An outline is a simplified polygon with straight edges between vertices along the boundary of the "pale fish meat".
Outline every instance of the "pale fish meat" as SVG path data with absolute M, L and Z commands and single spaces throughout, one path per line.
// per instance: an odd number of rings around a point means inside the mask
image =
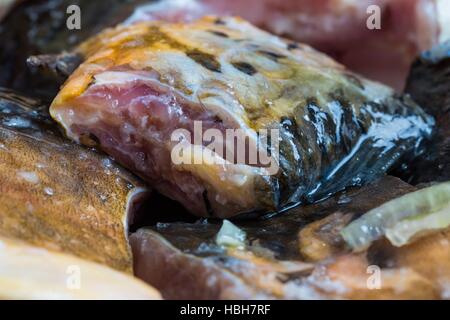
M 0 35 L 3 49 L 0 53 L 0 63 L 3 67 L 0 76 L 0 86 L 5 86 L 47 99 L 52 99 L 59 88 L 59 83 L 55 84 L 52 75 L 45 76 L 40 72 L 31 71 L 26 68 L 26 60 L 31 55 L 47 55 L 63 51 L 69 51 L 82 41 L 106 28 L 121 22 L 130 23 L 138 21 L 159 20 L 175 22 L 186 22 L 211 14 L 219 16 L 237 15 L 263 29 L 281 36 L 306 43 L 321 51 L 331 55 L 350 69 L 370 78 L 393 86 L 401 92 L 411 63 L 419 53 L 437 43 L 441 29 L 441 38 L 445 40 L 448 21 L 446 0 L 282 0 L 226 0 L 112 0 L 106 1 L 74 0 L 36 0 L 23 2 L 15 6 L 0 24 Z M 82 30 L 68 30 L 66 23 L 68 18 L 67 11 L 68 7 L 74 4 L 78 5 L 82 13 Z M 381 29 L 368 29 L 367 24 L 373 23 L 373 6 L 380 9 L 377 14 Z M 6 3 L 18 1 L 6 0 Z
M 24 242 L 10 238 L 0 237 L 0 299 L 28 299 L 87 300 L 98 299 L 113 300 L 119 299 L 146 300 L 154 300 L 161 299 L 159 292 L 150 286 L 131 276 L 98 264 L 91 262 L 66 254 L 49 251 L 45 249 L 32 246 Z
M 407 83 L 406 90 L 416 102 L 424 106 L 424 110 L 436 118 L 436 133 L 431 144 L 429 145 L 425 154 L 402 170 L 401 176 L 404 180 L 414 184 L 436 182 L 445 182 L 450 180 L 450 76 L 450 40 L 440 45 L 435 47 L 431 50 L 424 52 L 413 65 Z
M 392 89 L 354 74 L 328 57 L 306 46 L 271 35 L 238 18 L 207 17 L 191 23 L 146 22 L 107 30 L 79 47 L 77 52 L 85 57 L 85 62 L 73 73 L 51 105 L 50 113 L 64 128 L 67 135 L 74 140 L 90 146 L 98 146 L 162 193 L 181 203 L 195 215 L 224 218 L 250 212 L 264 213 L 281 210 L 287 206 L 320 200 L 349 186 L 364 184 L 383 175 L 400 161 L 419 153 L 421 143 L 432 134 L 434 120 L 407 96 L 396 97 Z M 236 138 L 228 135 L 229 131 L 244 132 L 246 155 L 237 155 Z M 268 162 L 251 159 L 251 151 L 267 154 Z M 174 152 L 181 145 L 187 148 L 182 148 L 183 159 L 174 160 Z M 211 141 L 219 141 L 222 134 L 223 150 Z

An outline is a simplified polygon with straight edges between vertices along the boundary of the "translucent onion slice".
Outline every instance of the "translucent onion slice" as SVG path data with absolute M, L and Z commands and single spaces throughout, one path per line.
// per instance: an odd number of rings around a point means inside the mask
M 246 233 L 242 230 L 229 221 L 225 219 L 221 228 L 216 237 L 216 244 L 220 246 L 227 247 L 237 248 L 241 249 L 245 248 L 246 244 Z
M 403 245 L 410 242 L 411 239 L 427 231 L 443 229 L 449 226 L 448 219 L 448 213 L 450 205 L 450 181 L 408 194 L 388 202 L 379 207 L 372 210 L 353 222 L 342 230 L 341 234 L 348 245 L 358 252 L 367 249 L 373 241 L 377 240 L 386 235 L 393 245 Z
M 450 203 L 448 206 L 438 212 L 409 219 L 397 223 L 394 227 L 386 229 L 386 236 L 393 245 L 399 247 L 409 243 L 413 240 L 425 235 L 450 227 Z

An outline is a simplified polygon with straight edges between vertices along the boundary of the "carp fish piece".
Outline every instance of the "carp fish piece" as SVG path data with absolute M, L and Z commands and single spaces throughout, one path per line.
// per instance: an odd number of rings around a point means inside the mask
M 277 211 L 289 205 L 320 200 L 349 186 L 363 184 L 383 175 L 403 158 L 417 154 L 421 142 L 431 135 L 434 120 L 426 114 L 409 97 L 395 97 L 392 89 L 353 74 L 330 58 L 304 45 L 279 38 L 263 31 L 240 19 L 207 17 L 191 23 L 146 22 L 109 29 L 80 46 L 77 51 L 86 61 L 73 73 L 51 105 L 50 113 L 64 128 L 67 135 L 74 140 L 90 146 L 97 145 L 119 162 L 143 178 L 163 194 L 180 202 L 195 215 L 224 218 L 243 213 Z M 217 148 L 211 149 L 209 142 L 190 139 L 198 134 L 195 127 L 200 122 L 202 137 L 210 130 L 226 137 L 222 149 L 235 152 L 234 139 L 225 134 L 229 130 L 246 132 L 244 145 L 250 150 L 266 151 L 278 169 L 274 175 L 261 162 L 252 163 L 248 156 L 229 158 Z M 181 129 L 187 134 L 177 138 L 187 145 L 187 161 L 176 162 L 173 158 L 174 132 Z M 263 131 L 271 129 L 279 134 L 264 136 Z
M 128 233 L 128 224 L 142 199 L 150 192 L 139 180 L 115 164 L 107 157 L 96 152 L 74 144 L 61 136 L 45 108 L 41 107 L 33 100 L 21 97 L 9 91 L 0 90 L 0 235 L 22 239 L 32 244 L 68 252 L 86 259 L 105 264 L 121 271 L 132 272 L 132 263 L 131 252 L 127 241 Z
M 156 290 L 137 279 L 128 275 L 98 264 L 80 259 L 71 255 L 50 251 L 32 246 L 18 240 L 0 237 L 0 299 L 57 299 L 72 300 L 77 299 L 81 300 L 92 299 L 113 299 L 156 300 L 162 298 Z M 74 278 L 79 275 L 79 279 Z

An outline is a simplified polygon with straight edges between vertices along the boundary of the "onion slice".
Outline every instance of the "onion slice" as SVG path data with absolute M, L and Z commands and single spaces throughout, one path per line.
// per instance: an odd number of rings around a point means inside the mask
M 341 235 L 350 247 L 357 251 L 361 251 L 367 249 L 372 242 L 386 236 L 391 243 L 395 246 L 402 246 L 411 242 L 412 240 L 431 232 L 441 230 L 450 226 L 450 182 L 446 182 L 408 194 L 388 202 L 379 207 L 372 210 L 350 224 L 342 230 Z

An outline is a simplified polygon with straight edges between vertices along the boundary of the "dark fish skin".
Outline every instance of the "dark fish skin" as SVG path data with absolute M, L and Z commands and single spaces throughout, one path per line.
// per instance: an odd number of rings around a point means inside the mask
M 424 156 L 420 157 L 398 172 L 401 177 L 413 184 L 427 183 L 432 182 L 442 182 L 450 180 L 450 40 L 422 54 L 413 65 L 408 80 L 406 90 L 412 97 L 416 101 L 423 107 L 425 111 L 435 117 L 436 121 L 436 131 L 433 140 Z
M 82 57 L 76 53 L 68 53 L 64 52 L 60 54 L 51 54 L 45 55 L 32 56 L 27 59 L 27 64 L 31 72 L 35 74 L 39 74 L 43 77 L 50 79 L 54 79 L 55 84 L 62 84 L 79 65 L 82 61 Z
M 289 159 L 290 150 L 286 143 L 281 142 L 281 157 L 285 157 L 285 174 L 281 174 L 278 194 L 282 203 L 289 203 L 289 199 L 283 199 L 283 195 L 288 194 L 287 190 L 291 190 L 300 179 L 307 193 L 300 201 L 304 203 L 312 203 L 323 199 L 350 186 L 360 186 L 379 179 L 388 171 L 404 162 L 408 162 L 421 153 L 431 134 L 434 122 L 430 117 L 426 116 L 408 96 L 389 98 L 380 102 L 369 102 L 361 107 L 359 117 L 354 115 L 351 104 L 342 97 L 336 94 L 335 99 L 339 116 L 329 114 L 325 117 L 313 113 L 319 110 L 314 104 L 304 107 L 297 119 L 302 119 L 300 115 L 309 114 L 309 121 L 303 121 L 301 127 L 283 126 L 285 136 L 290 134 L 298 138 L 296 145 L 303 157 L 299 163 Z M 389 121 L 397 121 L 403 118 L 412 131 L 416 133 L 405 139 L 399 138 L 397 128 L 389 125 Z M 316 131 L 319 127 L 323 135 Z M 341 128 L 335 127 L 340 123 Z M 313 151 L 308 152 L 308 148 Z
M 195 223 L 160 223 L 154 227 L 140 229 L 129 238 L 133 249 L 136 275 L 160 290 L 165 299 L 250 299 L 264 298 L 289 299 L 389 299 L 442 298 L 441 280 L 449 279 L 448 271 L 439 272 L 440 268 L 448 264 L 446 259 L 440 259 L 443 250 L 449 250 L 444 245 L 434 242 L 435 236 L 427 238 L 424 245 L 418 244 L 404 248 L 394 248 L 386 245 L 360 254 L 351 253 L 338 233 L 352 219 L 390 200 L 417 189 L 397 178 L 388 176 L 368 186 L 353 189 L 337 195 L 323 202 L 293 209 L 269 220 L 233 221 L 236 226 L 247 233 L 247 246 L 244 250 L 220 247 L 215 242 L 215 236 L 221 227 L 219 222 L 205 220 Z M 367 285 L 367 267 L 373 264 L 380 265 L 383 275 L 383 287 L 379 290 L 368 290 Z M 417 265 L 418 255 L 426 253 L 427 248 L 434 248 L 428 255 L 432 262 L 424 261 Z M 449 239 L 448 233 L 437 238 Z
M 80 42 L 97 33 L 106 27 L 112 26 L 126 19 L 133 11 L 137 5 L 152 2 L 148 0 L 115 0 L 101 1 L 79 0 L 37 0 L 35 1 L 23 1 L 17 4 L 11 11 L 0 23 L 0 38 L 2 42 L 0 53 L 0 65 L 2 69 L 0 76 L 0 87 L 7 87 L 26 94 L 50 101 L 57 93 L 60 83 L 50 75 L 44 77 L 41 73 L 30 71 L 27 66 L 27 60 L 31 55 L 58 54 L 63 51 L 69 51 Z M 66 11 L 70 5 L 79 5 L 82 15 L 82 30 L 69 30 L 66 25 L 66 21 L 69 16 Z
M 143 199 L 149 194 L 149 190 L 135 177 L 118 166 L 109 158 L 94 151 L 72 143 L 64 139 L 48 114 L 46 106 L 42 106 L 33 100 L 2 89 L 0 93 L 0 235 L 22 239 L 34 245 L 56 249 L 107 265 L 120 271 L 131 272 L 132 268 L 131 252 L 127 241 L 128 233 L 128 224 L 133 222 L 133 216 Z

